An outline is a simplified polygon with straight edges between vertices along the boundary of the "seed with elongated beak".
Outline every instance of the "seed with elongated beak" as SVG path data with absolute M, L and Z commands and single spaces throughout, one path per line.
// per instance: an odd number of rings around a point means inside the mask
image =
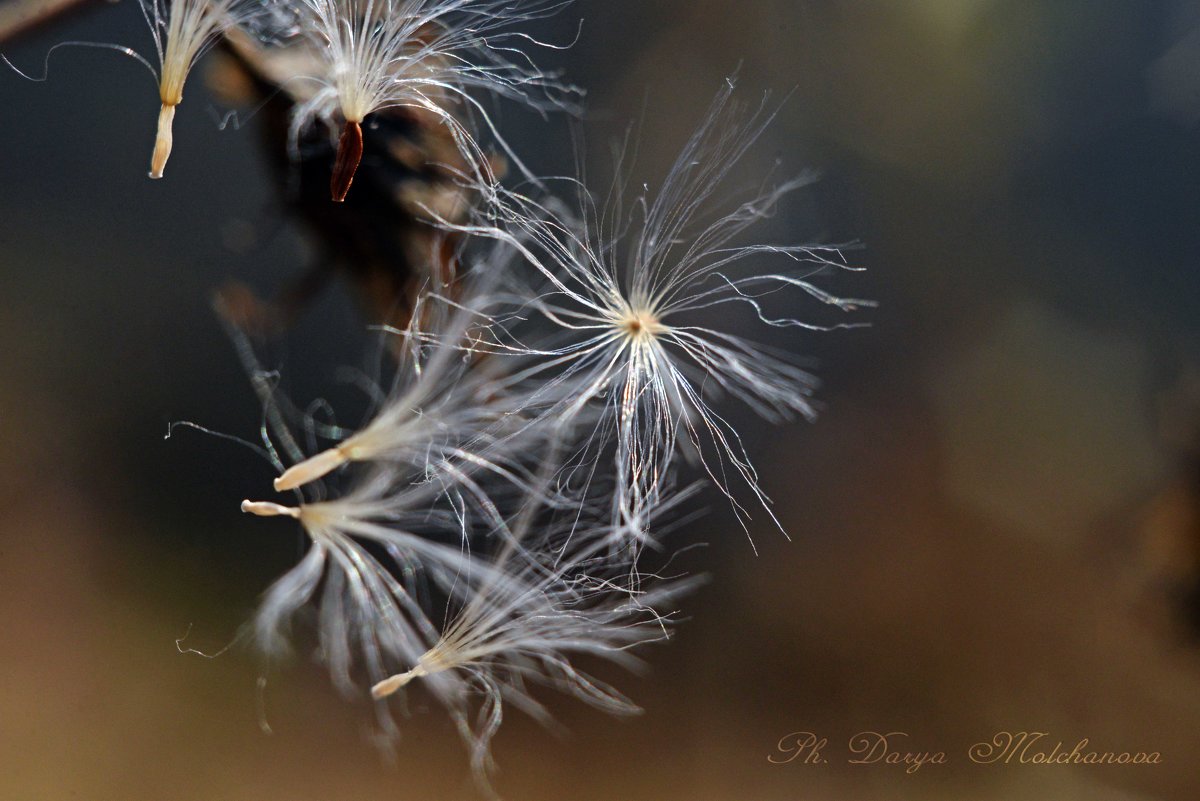
M 360 123 L 348 120 L 340 137 L 331 179 L 331 199 L 336 202 L 343 202 L 349 190 L 363 153 L 363 137 Z

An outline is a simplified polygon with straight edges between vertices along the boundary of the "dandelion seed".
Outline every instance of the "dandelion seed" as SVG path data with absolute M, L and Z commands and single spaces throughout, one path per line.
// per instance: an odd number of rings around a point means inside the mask
M 446 706 L 471 752 L 476 777 L 485 788 L 491 767 L 490 744 L 502 721 L 505 702 L 548 724 L 549 714 L 531 692 L 531 684 L 548 685 L 612 714 L 632 714 L 641 710 L 620 692 L 573 667 L 570 659 L 587 654 L 635 670 L 641 663 L 630 649 L 667 638 L 674 619 L 655 608 L 696 586 L 697 580 L 665 581 L 649 590 L 650 578 L 622 568 L 610 558 L 604 544 L 606 531 L 568 531 L 567 543 L 584 543 L 581 547 L 554 545 L 554 539 L 543 537 L 532 543 L 530 528 L 509 532 L 486 580 L 480 583 L 434 644 L 407 669 L 373 685 L 372 696 L 384 700 L 419 679 Z M 532 517 L 522 526 L 534 527 Z
M 460 459 L 478 462 L 482 457 L 477 453 L 469 454 L 471 446 L 486 441 L 488 430 L 502 420 L 508 407 L 497 398 L 488 396 L 489 385 L 466 372 L 457 354 L 446 351 L 420 369 L 401 369 L 391 395 L 379 412 L 367 425 L 335 446 L 291 467 L 273 481 L 276 491 L 288 491 L 304 486 L 351 462 L 389 462 L 420 471 L 430 464 L 442 464 Z
M 437 639 L 439 631 L 422 599 L 432 591 L 463 599 L 487 575 L 488 566 L 473 562 L 466 544 L 470 532 L 462 509 L 438 509 L 442 490 L 432 485 L 396 486 L 392 476 L 377 472 L 340 499 L 291 507 L 263 501 L 243 501 L 242 511 L 262 517 L 288 517 L 301 522 L 312 545 L 300 563 L 268 590 L 255 619 L 256 636 L 263 651 L 273 656 L 289 651 L 286 633 L 293 616 L 318 594 L 318 637 L 320 653 L 336 685 L 349 695 L 358 694 L 357 670 L 364 670 L 370 683 L 381 681 L 399 664 L 411 664 Z
M 512 30 L 514 25 L 548 16 L 568 4 L 569 0 L 533 0 L 519 4 L 506 0 L 295 0 L 297 24 L 323 62 L 324 70 L 310 76 L 319 88 L 295 108 L 292 127 L 293 143 L 302 129 L 316 120 L 341 131 L 331 182 L 331 197 L 340 203 L 346 197 L 362 156 L 362 126 L 370 114 L 385 109 L 399 109 L 446 126 L 469 166 L 470 178 L 486 186 L 496 182 L 491 161 L 460 116 L 471 115 L 497 139 L 517 164 L 521 164 L 493 127 L 487 110 L 471 91 L 480 90 L 543 110 L 554 108 L 572 109 L 571 97 L 578 91 L 560 84 L 555 76 L 539 71 L 520 47 L 529 44 L 551 47 Z
M 493 216 L 477 225 L 448 227 L 510 243 L 536 271 L 547 288 L 527 301 L 557 332 L 543 345 L 514 340 L 496 346 L 498 352 L 541 357 L 524 375 L 543 382 L 541 396 L 553 399 L 553 413 L 569 421 L 596 400 L 606 408 L 606 422 L 593 429 L 592 457 L 580 463 L 589 472 L 607 436 L 615 436 L 618 483 L 613 518 L 629 525 L 656 503 L 673 452 L 686 444 L 732 504 L 741 523 L 748 515 L 729 484 L 729 474 L 738 475 L 769 514 L 770 502 L 733 426 L 710 405 L 716 390 L 734 396 L 771 421 L 815 415 L 810 399 L 816 380 L 789 357 L 715 324 L 696 324 L 692 319 L 734 306 L 747 307 L 760 325 L 821 330 L 849 325 L 823 326 L 769 313 L 765 304 L 790 290 L 847 312 L 872 303 L 834 296 L 811 281 L 819 273 L 848 269 L 839 247 L 827 245 L 736 245 L 733 241 L 752 225 L 772 215 L 781 198 L 812 180 L 806 176 L 757 190 L 751 198 L 731 209 L 719 202 L 719 190 L 772 118 L 765 101 L 756 111 L 732 100 L 732 80 L 718 94 L 700 126 L 686 144 L 657 192 L 644 191 L 628 211 L 620 208 L 624 186 L 617 182 L 607 209 L 598 213 L 583 188 L 578 186 L 584 217 L 578 222 L 525 195 L 503 191 L 488 212 Z M 789 268 L 784 272 L 733 274 L 753 257 L 775 257 Z
M 173 123 L 176 107 L 182 102 L 184 85 L 191 68 L 203 53 L 213 45 L 223 32 L 247 18 L 251 10 L 248 0 L 139 0 L 142 11 L 153 36 L 160 66 L 158 75 L 161 105 L 149 176 L 155 179 L 161 178 L 173 146 Z
M 507 376 L 497 370 L 508 365 L 483 365 L 462 354 L 474 341 L 475 313 L 463 301 L 452 304 L 431 296 L 419 302 L 406 330 L 393 332 L 403 344 L 398 348 L 400 363 L 391 392 L 368 424 L 338 444 L 288 468 L 273 483 L 277 491 L 291 491 L 324 477 L 348 463 L 372 463 L 415 480 L 423 480 L 431 469 L 462 491 L 468 491 L 482 508 L 492 508 L 487 493 L 472 476 L 481 471 L 527 488 L 519 451 L 530 448 L 540 432 L 524 424 L 531 408 L 527 397 L 509 391 Z M 476 288 L 476 294 L 486 296 L 493 280 L 485 278 Z

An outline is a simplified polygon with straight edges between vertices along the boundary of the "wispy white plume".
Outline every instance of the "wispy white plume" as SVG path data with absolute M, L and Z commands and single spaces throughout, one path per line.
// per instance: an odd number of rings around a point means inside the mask
M 734 307 L 744 307 L 761 326 L 824 329 L 789 313 L 772 315 L 763 304 L 806 297 L 848 312 L 870 302 L 837 297 L 812 282 L 819 273 L 849 269 L 838 246 L 812 244 L 736 244 L 744 230 L 773 214 L 781 198 L 812 180 L 805 176 L 757 189 L 751 198 L 730 208 L 719 191 L 772 118 L 765 99 L 757 109 L 733 100 L 733 81 L 724 86 L 656 192 L 643 192 L 626 208 L 618 180 L 604 210 L 598 211 L 580 186 L 581 222 L 555 211 L 549 204 L 515 192 L 503 192 L 490 210 L 492 218 L 461 230 L 507 242 L 522 254 L 544 282 L 545 289 L 529 301 L 557 333 L 546 343 L 514 338 L 496 346 L 497 351 L 541 358 L 524 376 L 543 383 L 542 395 L 555 398 L 554 413 L 568 419 L 596 400 L 607 409 L 606 421 L 593 430 L 593 454 L 601 451 L 605 436 L 615 434 L 618 489 L 614 502 L 616 517 L 627 524 L 644 516 L 644 508 L 655 504 L 673 452 L 685 442 L 743 519 L 747 514 L 729 483 L 730 474 L 737 474 L 769 512 L 769 501 L 735 429 L 710 403 L 718 390 L 734 396 L 771 421 L 815 414 L 809 399 L 816 381 L 789 356 L 740 335 L 729 322 Z M 772 259 L 781 264 L 776 272 L 749 272 L 747 265 Z
M 485 128 L 519 166 L 519 160 L 500 136 L 478 91 L 541 109 L 572 108 L 579 91 L 561 84 L 555 76 L 539 70 L 523 49 L 527 46 L 553 47 L 513 28 L 517 25 L 550 16 L 571 2 L 568 0 L 291 0 L 286 5 L 296 16 L 296 27 L 323 65 L 309 77 L 317 89 L 294 109 L 292 137 L 295 142 L 301 130 L 317 120 L 341 132 L 331 188 L 335 201 L 344 199 L 362 154 L 362 124 L 371 113 L 394 108 L 447 127 L 468 166 L 469 178 L 487 187 L 497 178 L 475 132 Z
M 387 698 L 419 679 L 448 709 L 470 749 L 475 774 L 485 789 L 491 767 L 490 744 L 502 721 L 506 702 L 546 724 L 551 723 L 548 711 L 534 695 L 535 685 L 552 687 L 612 714 L 632 714 L 641 710 L 616 689 L 575 668 L 571 660 L 580 656 L 596 657 L 635 670 L 641 663 L 629 649 L 668 637 L 674 620 L 665 605 L 697 584 L 697 579 L 663 580 L 638 574 L 630 564 L 615 559 L 605 544 L 611 537 L 609 532 L 548 523 L 535 514 L 523 514 L 513 528 L 504 535 L 499 552 L 489 560 L 491 569 L 450 621 L 434 644 L 405 670 L 374 685 L 373 696 Z M 540 531 L 539 526 L 558 532 L 552 536 Z
M 407 329 L 390 331 L 402 343 L 393 350 L 399 360 L 392 386 L 377 411 L 365 426 L 333 446 L 289 467 L 273 483 L 277 491 L 294 490 L 315 481 L 350 463 L 369 463 L 393 476 L 394 481 L 433 482 L 467 497 L 475 509 L 500 521 L 485 483 L 499 481 L 528 492 L 532 481 L 526 474 L 531 455 L 545 438 L 540 427 L 530 425 L 534 405 L 526 395 L 513 389 L 505 370 L 513 365 L 472 350 L 479 334 L 475 329 L 478 314 L 464 301 L 452 301 L 429 294 L 417 303 Z M 477 281 L 476 295 L 486 295 L 494 280 L 487 278 Z
M 471 559 L 469 522 L 458 509 L 437 507 L 442 489 L 431 484 L 396 486 L 387 472 L 376 472 L 340 499 L 290 507 L 268 502 L 244 500 L 242 511 L 265 517 L 288 517 L 300 521 L 311 542 L 305 557 L 267 592 L 254 622 L 259 645 L 269 656 L 288 652 L 288 633 L 293 617 L 319 594 L 316 605 L 319 652 L 338 687 L 350 695 L 362 693 L 361 675 L 371 684 L 382 680 L 400 665 L 412 664 L 440 636 L 434 611 L 429 604 L 430 592 L 466 600 L 488 574 L 488 565 Z
M 189 73 L 198 58 L 215 43 L 225 31 L 249 18 L 255 7 L 252 0 L 138 0 L 153 37 L 160 66 L 158 72 L 161 105 L 150 172 L 150 178 L 161 178 L 173 146 L 173 123 L 176 106 L 182 101 L 184 86 Z

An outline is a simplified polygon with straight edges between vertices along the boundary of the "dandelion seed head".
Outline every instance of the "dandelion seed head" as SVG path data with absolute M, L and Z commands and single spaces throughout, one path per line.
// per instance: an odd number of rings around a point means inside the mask
M 511 705 L 549 724 L 548 712 L 534 696 L 535 685 L 550 687 L 613 714 L 634 714 L 639 708 L 616 689 L 577 669 L 571 659 L 585 654 L 632 670 L 641 664 L 631 650 L 666 637 L 675 619 L 661 608 L 695 585 L 691 581 L 665 580 L 643 575 L 624 557 L 618 558 L 605 546 L 606 527 L 574 520 L 542 523 L 540 515 L 520 515 L 503 540 L 505 545 L 486 559 L 492 570 L 444 626 L 435 642 L 406 669 L 377 682 L 371 689 L 375 699 L 386 699 L 420 680 L 449 711 L 470 751 L 477 779 L 486 787 L 491 766 L 490 745 L 506 705 Z
M 775 182 L 769 177 L 734 203 L 727 198 L 726 183 L 775 114 L 765 97 L 758 109 L 734 99 L 733 81 L 723 86 L 657 189 L 646 185 L 632 203 L 624 202 L 625 178 L 620 171 L 603 209 L 583 185 L 576 182 L 578 208 L 563 213 L 559 202 L 501 190 L 479 223 L 459 229 L 505 242 L 518 252 L 543 286 L 526 301 L 552 332 L 538 346 L 536 336 L 507 343 L 505 351 L 540 357 L 543 368 L 526 371 L 542 380 L 544 395 L 559 397 L 548 413 L 587 437 L 572 468 L 586 480 L 595 474 L 611 440 L 616 478 L 613 519 L 629 532 L 640 531 L 645 508 L 656 503 L 676 450 L 696 461 L 730 502 L 743 529 L 750 514 L 738 496 L 741 485 L 770 514 L 770 501 L 737 431 L 715 404 L 722 397 L 734 397 L 771 422 L 815 415 L 811 397 L 817 381 L 790 355 L 764 345 L 728 324 L 739 309 L 760 327 L 822 330 L 850 325 L 824 326 L 767 310 L 789 301 L 812 299 L 845 312 L 872 304 L 867 301 L 838 298 L 814 282 L 822 273 L 849 268 L 839 246 L 816 244 L 741 244 L 748 229 L 773 215 L 783 197 L 812 181 L 810 174 Z M 609 421 L 592 425 L 580 415 L 589 404 L 601 407 Z

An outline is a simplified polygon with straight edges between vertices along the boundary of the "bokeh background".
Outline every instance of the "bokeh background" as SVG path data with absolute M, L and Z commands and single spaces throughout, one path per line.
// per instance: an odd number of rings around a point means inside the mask
M 638 119 L 645 180 L 659 177 L 724 76 L 738 68 L 744 97 L 792 94 L 746 170 L 819 168 L 823 178 L 762 229 L 763 238 L 862 242 L 850 257 L 869 271 L 837 278 L 837 290 L 880 300 L 867 329 L 791 336 L 776 343 L 812 357 L 823 380 L 821 420 L 775 430 L 735 412 L 792 542 L 760 520 L 751 545 L 721 504 L 675 537 L 709 545 L 687 557 L 712 580 L 684 605 L 690 618 L 673 643 L 649 649 L 646 676 L 600 670 L 646 708 L 641 717 L 621 721 L 549 696 L 565 736 L 511 714 L 497 740 L 498 791 L 511 800 L 782 801 L 829 799 L 1014 799 L 1172 801 L 1200 797 L 1200 656 L 1197 589 L 1200 559 L 1200 3 L 1164 0 L 585 0 L 539 32 L 564 42 L 586 18 L 578 44 L 544 59 L 589 89 L 588 141 L 601 175 L 609 141 Z M 369 746 L 370 709 L 339 699 L 318 667 L 302 659 L 258 689 L 259 662 L 243 644 L 207 660 L 175 645 L 217 652 L 234 637 L 262 590 L 297 558 L 302 538 L 238 513 L 238 501 L 268 488 L 269 467 L 232 443 L 185 431 L 163 438 L 173 419 L 253 438 L 260 410 L 231 345 L 209 308 L 213 290 L 233 278 L 268 294 L 311 262 L 313 245 L 284 214 L 253 117 L 220 130 L 222 108 L 195 75 L 176 122 L 176 148 L 165 181 L 145 179 L 158 100 L 148 73 L 112 50 L 59 49 L 42 84 L 0 69 L 0 799 L 476 799 L 461 746 L 442 711 L 417 697 L 392 765 Z M 344 286 L 328 291 L 288 335 L 275 359 L 301 400 L 336 393 L 340 367 L 363 365 L 364 323 Z M 1159 751 L 1163 764 L 1144 766 L 980 766 L 966 759 L 968 747 L 1001 731 L 1045 730 L 1069 747 L 1085 736 L 1098 751 Z M 34 75 L 52 45 L 68 39 L 119 42 L 152 52 L 135 4 L 94 5 L 5 44 L 3 54 Z M 945 752 L 949 764 L 917 770 L 844 764 L 850 735 L 865 730 L 907 732 L 906 749 Z M 539 171 L 567 171 L 573 147 L 567 124 L 509 113 L 503 128 Z M 829 737 L 829 766 L 771 765 L 780 737 L 804 729 Z

